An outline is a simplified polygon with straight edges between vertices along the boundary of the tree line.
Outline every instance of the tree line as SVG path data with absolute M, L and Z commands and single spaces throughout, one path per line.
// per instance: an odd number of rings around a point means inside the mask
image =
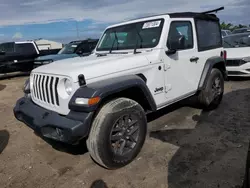
M 232 30 L 243 28 L 250 27 L 250 25 L 246 26 L 248 25 L 237 24 L 239 25 L 234 25 L 231 23 L 227 23 L 223 22 L 219 25 L 221 25 L 221 29 L 224 30 L 229 30 L 234 31 Z

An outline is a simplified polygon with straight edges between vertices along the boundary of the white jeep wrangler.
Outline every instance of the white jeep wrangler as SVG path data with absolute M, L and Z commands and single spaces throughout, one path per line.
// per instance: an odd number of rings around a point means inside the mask
M 198 95 L 198 102 L 207 110 L 215 109 L 221 102 L 224 90 L 224 80 L 227 76 L 223 55 L 222 40 L 219 21 L 215 14 L 186 12 L 187 13 L 175 13 L 153 16 L 129 21 L 111 26 L 106 29 L 100 39 L 92 55 L 85 57 L 79 57 L 63 60 L 58 63 L 53 63 L 36 68 L 32 72 L 24 87 L 25 96 L 18 100 L 14 109 L 14 116 L 44 137 L 71 144 L 76 144 L 80 140 L 86 137 L 87 147 L 93 159 L 103 167 L 113 169 L 122 167 L 130 163 L 139 153 L 144 143 L 147 132 L 147 113 L 154 112 L 171 104 L 194 95 Z

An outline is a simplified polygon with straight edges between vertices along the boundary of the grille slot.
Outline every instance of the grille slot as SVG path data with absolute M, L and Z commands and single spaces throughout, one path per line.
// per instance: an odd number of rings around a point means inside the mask
M 34 98 L 47 104 L 58 106 L 60 105 L 59 100 L 59 98 L 57 88 L 59 81 L 59 77 L 54 76 L 37 74 L 33 74 L 33 89 L 32 93 L 33 97 Z
M 247 62 L 244 61 L 239 59 L 235 60 L 237 59 L 233 60 L 227 60 L 226 62 L 226 66 L 239 66 Z

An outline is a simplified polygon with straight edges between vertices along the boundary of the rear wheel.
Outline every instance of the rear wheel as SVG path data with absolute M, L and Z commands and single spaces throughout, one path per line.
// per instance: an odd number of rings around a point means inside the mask
M 209 76 L 208 80 L 204 89 L 199 93 L 198 98 L 199 103 L 201 104 L 204 110 L 213 110 L 217 108 L 221 102 L 224 92 L 224 79 L 222 74 L 220 70 L 216 68 L 213 68 Z
M 87 146 L 91 156 L 95 162 L 106 168 L 110 169 L 114 169 L 122 167 L 130 163 L 139 153 L 144 143 L 146 136 L 147 129 L 147 125 L 146 116 L 142 107 L 136 102 L 132 100 L 125 98 L 118 98 L 107 103 L 101 108 L 94 120 L 92 126 L 89 136 L 87 140 Z

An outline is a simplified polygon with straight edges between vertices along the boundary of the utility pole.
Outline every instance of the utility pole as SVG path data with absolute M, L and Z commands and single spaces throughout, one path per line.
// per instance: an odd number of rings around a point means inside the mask
M 76 19 L 76 29 L 77 35 L 77 39 L 79 39 L 79 32 L 78 25 L 78 21 Z

